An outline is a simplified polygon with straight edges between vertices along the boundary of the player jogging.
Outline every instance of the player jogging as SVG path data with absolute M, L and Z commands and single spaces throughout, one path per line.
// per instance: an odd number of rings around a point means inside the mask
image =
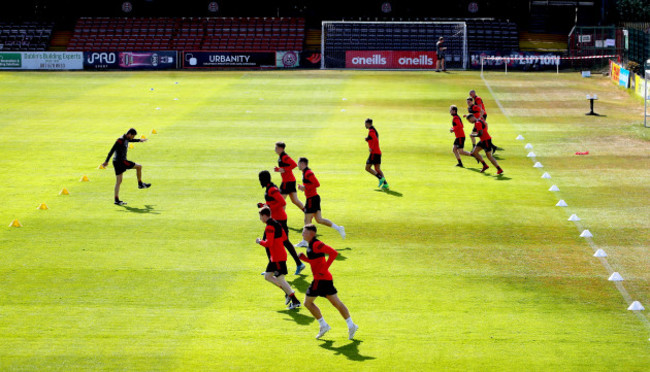
M 293 174 L 293 169 L 297 167 L 297 165 L 293 159 L 285 152 L 286 144 L 283 142 L 276 142 L 275 147 L 275 151 L 279 156 L 278 165 L 273 171 L 281 173 L 282 181 L 280 187 L 280 191 L 285 200 L 288 194 L 293 204 L 297 206 L 301 210 L 305 209 L 303 203 L 298 199 L 296 187 L 296 179 Z
M 284 246 L 294 260 L 297 266 L 295 274 L 296 276 L 306 267 L 299 259 L 294 247 L 288 239 L 288 234 L 287 215 L 285 211 L 286 202 L 276 185 L 271 182 L 271 175 L 267 170 L 259 172 L 258 176 L 260 184 L 262 187 L 266 188 L 264 197 L 265 199 L 265 203 L 258 203 L 258 209 L 267 206 L 270 208 L 273 219 L 277 221 L 285 232 L 286 238 L 284 241 Z
M 303 184 L 299 185 L 299 189 L 305 193 L 306 199 L 304 212 L 305 214 L 305 225 L 310 224 L 315 216 L 315 218 L 318 223 L 333 228 L 339 232 L 343 239 L 345 239 L 345 230 L 343 226 L 338 226 L 331 221 L 322 217 L 320 204 L 321 200 L 316 190 L 320 185 L 312 170 L 308 168 L 308 159 L 303 157 L 299 158 L 298 167 L 303 173 Z M 308 243 L 304 239 L 296 246 L 301 247 L 306 247 Z
M 470 97 L 474 99 L 475 104 L 481 108 L 482 112 L 482 117 L 485 121 L 487 118 L 487 112 L 483 101 L 481 97 L 477 96 L 475 90 L 471 90 L 469 93 Z M 493 144 L 492 151 L 494 155 L 498 149 L 498 147 L 497 146 Z
M 475 126 L 476 132 L 471 133 L 470 136 L 479 137 L 480 141 L 472 151 L 472 156 L 476 157 L 476 159 L 482 163 L 483 167 L 481 173 L 485 172 L 490 167 L 485 162 L 479 153 L 480 150 L 484 150 L 491 163 L 497 167 L 497 175 L 503 174 L 503 171 L 493 156 L 491 151 L 492 145 L 491 137 L 488 133 L 488 127 L 486 122 L 482 118 L 478 119 L 470 114 L 467 118 Z
M 379 183 L 378 187 L 382 187 L 386 189 L 390 188 L 381 169 L 381 156 L 382 154 L 379 146 L 378 133 L 374 127 L 372 119 L 368 118 L 365 122 L 365 127 L 369 130 L 368 135 L 365 139 L 368 143 L 370 154 L 366 162 L 365 170 L 379 179 Z M 374 171 L 371 167 L 374 166 Z
M 333 285 L 333 278 L 329 270 L 330 267 L 338 255 L 337 251 L 315 238 L 317 230 L 313 224 L 309 224 L 303 227 L 302 236 L 309 244 L 306 255 L 302 252 L 299 257 L 304 261 L 310 264 L 314 279 L 307 290 L 304 304 L 319 323 L 320 328 L 316 338 L 318 339 L 331 329 L 324 319 L 320 310 L 314 302 L 318 296 L 327 298 L 331 303 L 340 313 L 348 325 L 348 336 L 351 341 L 354 337 L 355 333 L 359 327 L 353 323 L 348 309 L 342 301 L 338 298 L 336 289 Z M 325 258 L 326 254 L 328 257 L 327 261 Z
M 482 117 L 482 110 L 480 106 L 475 104 L 475 102 L 473 98 L 468 96 L 467 101 L 468 111 L 468 115 L 464 117 L 468 118 L 469 116 L 473 116 L 477 119 L 481 117 Z M 476 142 L 475 138 L 476 137 L 471 135 L 470 138 L 471 138 L 472 146 L 472 152 L 473 152 L 476 146 Z M 475 127 L 472 131 L 472 133 L 475 133 Z
M 457 111 L 458 111 L 457 106 L 453 105 L 450 108 L 450 113 L 452 117 L 452 126 L 449 131 L 455 134 L 455 139 L 452 150 L 458 162 L 456 166 L 460 167 L 464 167 L 461 159 L 460 155 L 471 156 L 471 153 L 464 150 L 465 137 L 464 128 L 461 118 L 458 116 Z
M 295 293 L 285 279 L 287 272 L 286 262 L 287 256 L 283 244 L 286 239 L 286 235 L 282 227 L 278 222 L 271 218 L 271 209 L 265 206 L 259 210 L 260 219 L 266 226 L 264 233 L 264 239 L 257 238 L 256 243 L 262 245 L 270 251 L 270 260 L 266 268 L 264 277 L 268 281 L 281 289 L 285 292 L 285 304 L 290 303 L 288 308 L 293 309 L 301 306 L 301 302 L 296 298 Z
M 134 128 L 130 128 L 127 133 L 118 138 L 108 154 L 106 159 L 102 166 L 106 167 L 111 156 L 115 153 L 113 161 L 114 170 L 116 175 L 115 194 L 114 204 L 119 205 L 126 205 L 127 203 L 119 199 L 119 192 L 123 177 L 124 172 L 129 169 L 135 168 L 137 172 L 138 188 L 143 189 L 149 188 L 151 184 L 142 182 L 142 165 L 127 160 L 127 154 L 129 142 L 146 142 L 148 139 L 136 139 L 134 138 L 137 132 Z
M 439 40 L 436 44 L 436 53 L 437 57 L 436 66 L 436 72 L 440 72 L 440 68 L 442 67 L 442 71 L 446 72 L 445 63 L 445 52 L 447 48 L 444 45 L 444 38 L 439 36 Z

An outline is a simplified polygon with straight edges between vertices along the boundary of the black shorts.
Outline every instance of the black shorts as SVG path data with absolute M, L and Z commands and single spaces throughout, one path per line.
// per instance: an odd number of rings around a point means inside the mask
M 307 213 L 316 213 L 316 212 L 321 210 L 321 202 L 320 195 L 315 195 L 317 196 L 310 197 L 306 199 L 304 212 Z
M 116 175 L 119 175 L 125 172 L 126 170 L 131 169 L 137 164 L 128 160 L 124 160 L 122 161 L 113 161 L 114 170 Z
M 311 284 L 307 290 L 306 295 L 310 297 L 325 297 L 329 295 L 333 295 L 337 294 L 337 290 L 333 285 L 333 281 L 329 280 L 314 280 Z
M 265 272 L 272 272 L 275 277 L 277 277 L 281 275 L 287 275 L 288 273 L 287 267 L 286 265 L 286 261 L 281 261 L 279 262 L 269 262 L 266 268 Z
M 437 59 L 440 60 L 445 60 L 445 53 L 440 52 L 442 53 L 437 53 Z
M 366 164 L 381 164 L 381 154 L 373 154 L 371 153 L 368 158 Z
M 297 192 L 296 187 L 296 181 L 293 181 L 289 182 L 282 182 L 280 186 L 280 190 L 281 194 L 286 195 L 292 193 Z
M 458 137 L 460 138 L 456 138 L 454 142 L 454 146 L 463 150 L 466 137 Z
M 487 116 L 486 112 L 483 116 L 484 121 L 486 118 L 487 120 Z
M 487 152 L 492 150 L 493 147 L 491 139 L 489 139 L 485 141 L 481 141 L 476 145 L 479 147 L 480 147 Z

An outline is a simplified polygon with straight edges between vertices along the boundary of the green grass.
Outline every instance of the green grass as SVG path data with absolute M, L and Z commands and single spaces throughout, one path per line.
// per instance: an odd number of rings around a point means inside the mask
M 581 79 L 578 75 L 486 73 L 494 98 L 476 72 L 443 75 L 417 72 L 267 71 L 263 72 L 33 73 L 0 73 L 0 194 L 2 198 L 0 238 L 0 370 L 267 370 L 275 365 L 302 370 L 644 370 L 650 365 L 648 311 L 634 315 L 571 221 L 567 213 L 578 213 L 615 270 L 621 272 L 631 296 L 650 306 L 648 133 L 638 129 L 643 107 L 604 78 Z M 284 311 L 282 293 L 261 278 L 266 256 L 254 240 L 263 232 L 255 204 L 263 199 L 256 173 L 276 165 L 273 143 L 283 139 L 294 159 L 306 155 L 321 184 L 323 215 L 346 228 L 348 236 L 344 242 L 333 229 L 319 228 L 321 239 L 341 252 L 332 269 L 338 291 L 360 328 L 356 342 L 347 340 L 345 322 L 323 298 L 317 301 L 332 329 L 321 342 L 314 339 L 318 326 L 306 309 Z M 480 175 L 476 163 L 464 158 L 467 169 L 456 169 L 451 147 L 449 104 L 463 105 L 468 90 L 476 89 L 488 105 L 490 132 L 503 151 L 498 154 L 506 176 Z M 98 170 L 114 140 L 131 126 L 152 139 L 129 150 L 129 158 L 144 165 L 144 180 L 154 184 L 150 190 L 137 190 L 134 171 L 127 172 L 121 194 L 129 208 L 112 206 L 113 169 Z M 362 170 L 367 156 L 365 117 L 374 118 L 384 155 L 382 167 L 394 193 L 377 192 L 375 179 Z M 542 180 L 522 147 L 529 141 L 553 180 Z M 302 298 L 311 278 L 309 269 L 304 276 L 287 276 Z M 587 92 L 600 95 L 595 110 L 607 117 L 587 118 Z M 290 203 L 287 207 L 290 227 L 301 228 L 302 213 Z M 566 211 L 554 206 L 560 197 L 570 204 Z M 560 187 L 560 195 L 546 191 L 553 183 Z M 23 228 L 5 227 L 16 217 Z M 509 119 L 498 109 L 494 99 L 500 100 Z M 572 153 L 587 150 L 591 155 L 579 158 Z M 47 203 L 49 210 L 37 210 L 38 203 Z M 64 186 L 72 195 L 57 196 Z M 290 238 L 296 244 L 300 236 L 292 231 Z M 85 173 L 91 182 L 78 182 Z

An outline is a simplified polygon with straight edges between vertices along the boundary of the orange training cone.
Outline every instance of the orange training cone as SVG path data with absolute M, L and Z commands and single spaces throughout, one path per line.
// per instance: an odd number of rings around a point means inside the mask
M 9 226 L 10 227 L 22 227 L 22 224 L 16 219 L 15 218 Z
M 49 209 L 47 205 L 45 203 L 41 203 L 38 207 L 37 209 L 41 210 L 45 210 Z
M 88 179 L 87 175 L 84 175 L 80 180 L 80 182 L 89 182 L 89 177 Z
M 157 132 L 154 128 L 151 133 L 153 134 L 157 134 Z
M 102 165 L 104 164 L 100 164 L 97 169 L 107 169 Z
M 143 135 L 142 134 L 141 139 L 146 139 L 146 137 L 147 136 Z
M 69 195 L 69 191 L 65 188 L 64 188 L 60 191 L 59 195 Z

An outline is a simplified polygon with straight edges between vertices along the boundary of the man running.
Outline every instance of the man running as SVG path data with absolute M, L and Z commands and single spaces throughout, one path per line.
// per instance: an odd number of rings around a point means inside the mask
M 294 247 L 288 239 L 288 234 L 287 215 L 285 211 L 286 202 L 276 185 L 271 182 L 271 176 L 269 172 L 265 170 L 260 172 L 258 175 L 259 181 L 261 186 L 266 188 L 264 197 L 265 199 L 265 203 L 258 203 L 258 209 L 268 205 L 271 211 L 271 215 L 280 225 L 284 231 L 287 238 L 284 241 L 284 246 L 294 260 L 297 267 L 294 275 L 298 275 L 306 267 L 299 259 Z
M 305 218 L 305 225 L 310 224 L 315 216 L 315 218 L 318 223 L 333 228 L 339 232 L 343 239 L 345 239 L 345 230 L 343 226 L 338 226 L 331 221 L 322 217 L 321 208 L 320 204 L 321 200 L 316 190 L 320 185 L 312 170 L 308 168 L 308 159 L 304 157 L 299 158 L 298 167 L 303 173 L 303 184 L 298 186 L 300 190 L 304 192 L 306 197 L 305 210 L 304 208 Z M 308 244 L 304 239 L 296 246 L 301 247 L 307 247 Z
M 379 182 L 378 186 L 387 189 L 389 188 L 388 184 L 381 169 L 381 158 L 382 154 L 379 146 L 378 133 L 374 127 L 372 119 L 368 118 L 365 122 L 365 126 L 369 131 L 368 135 L 365 139 L 368 143 L 370 155 L 367 160 L 365 170 L 374 176 L 378 178 Z M 374 166 L 374 171 L 371 167 Z
M 119 199 L 119 192 L 123 177 L 124 172 L 129 169 L 135 168 L 137 172 L 138 188 L 143 189 L 149 188 L 151 184 L 142 182 L 142 165 L 127 160 L 127 154 L 129 142 L 146 142 L 147 138 L 141 139 L 136 139 L 134 138 L 137 132 L 134 128 L 130 128 L 127 133 L 118 138 L 108 154 L 106 159 L 102 166 L 106 167 L 111 156 L 115 153 L 113 164 L 116 176 L 115 195 L 114 204 L 119 205 L 126 205 L 127 203 Z
M 328 271 L 330 267 L 339 253 L 331 247 L 316 239 L 317 228 L 313 224 L 309 224 L 303 227 L 302 237 L 309 242 L 307 254 L 301 253 L 300 258 L 304 261 L 310 264 L 314 279 L 307 290 L 304 304 L 319 323 L 319 332 L 316 337 L 318 339 L 331 329 L 324 319 L 320 310 L 314 302 L 318 296 L 327 298 L 331 303 L 340 313 L 348 326 L 348 336 L 351 341 L 354 337 L 355 333 L 359 327 L 353 323 L 348 309 L 342 301 L 338 298 L 336 289 L 333 285 L 333 279 L 332 274 Z M 325 258 L 326 254 L 328 257 L 327 261 Z
M 474 99 L 475 104 L 481 108 L 482 112 L 482 116 L 483 120 L 487 120 L 487 114 L 485 106 L 483 101 L 481 97 L 477 96 L 475 90 L 471 90 L 469 93 L 470 97 Z M 498 149 L 498 147 L 497 146 L 493 144 L 492 151 L 494 155 Z
M 280 191 L 285 200 L 288 194 L 293 204 L 297 206 L 302 212 L 304 206 L 297 196 L 296 184 L 296 180 L 293 174 L 293 169 L 297 167 L 297 165 L 293 159 L 285 152 L 286 144 L 283 142 L 276 142 L 275 147 L 275 152 L 279 155 L 278 166 L 273 170 L 280 173 L 282 178 L 282 182 L 280 186 Z
M 503 171 L 492 154 L 492 144 L 491 137 L 488 133 L 488 127 L 486 122 L 482 119 L 477 119 L 474 115 L 470 115 L 466 118 L 475 126 L 476 132 L 471 133 L 470 136 L 475 137 L 479 137 L 480 141 L 472 151 L 472 156 L 482 163 L 483 167 L 481 173 L 485 172 L 490 167 L 485 162 L 479 153 L 480 150 L 484 150 L 491 163 L 497 167 L 497 175 L 503 174 Z
M 457 106 L 453 105 L 450 108 L 450 113 L 452 117 L 452 127 L 450 128 L 450 132 L 455 134 L 455 139 L 452 150 L 458 162 L 457 167 L 464 167 L 461 159 L 460 155 L 471 156 L 471 153 L 464 150 L 465 137 L 464 128 L 461 118 L 457 115 Z
M 261 245 L 268 249 L 270 253 L 270 259 L 265 271 L 265 279 L 285 292 L 285 304 L 290 303 L 288 309 L 294 309 L 300 307 L 301 303 L 296 297 L 294 292 L 284 278 L 287 273 L 286 261 L 287 257 L 283 244 L 286 239 L 286 235 L 282 227 L 278 222 L 271 218 L 271 209 L 265 206 L 259 210 L 260 219 L 266 226 L 264 233 L 264 239 L 257 238 L 256 243 Z

